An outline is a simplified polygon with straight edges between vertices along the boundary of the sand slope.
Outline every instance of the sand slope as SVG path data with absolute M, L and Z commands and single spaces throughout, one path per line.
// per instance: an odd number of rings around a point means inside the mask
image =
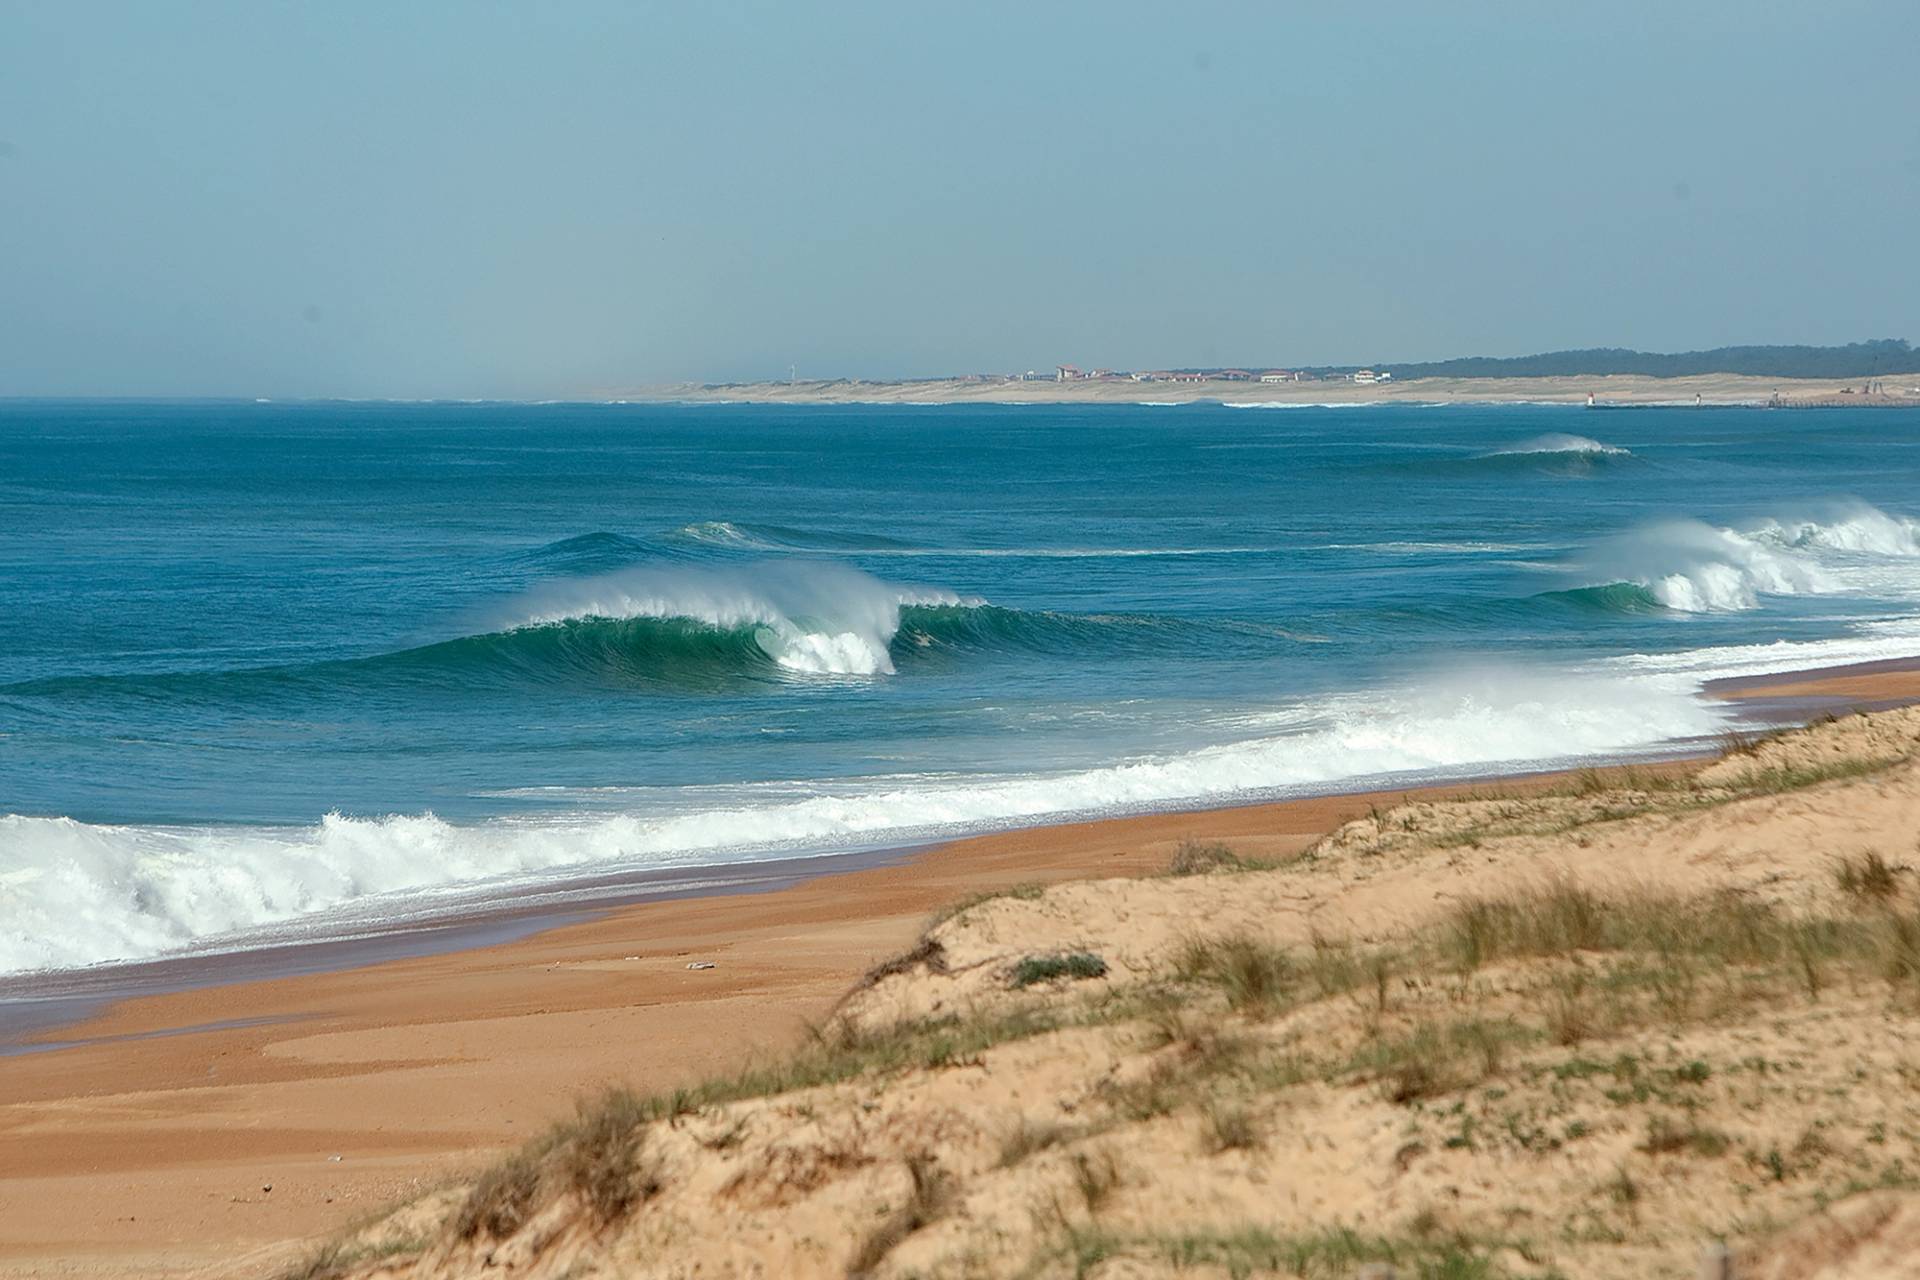
M 1391 1259 L 1415 1275 L 1608 1277 L 1690 1274 L 1703 1246 L 1725 1238 L 1752 1276 L 1902 1275 L 1920 1241 L 1920 926 L 1913 860 L 1920 823 L 1920 709 L 1846 718 L 1747 747 L 1696 774 L 1580 777 L 1548 794 L 1507 792 L 1379 809 L 1271 866 L 1203 847 L 1187 851 L 1193 875 L 1076 883 L 992 897 L 957 910 L 852 992 L 816 1040 L 792 1056 L 670 1096 L 606 1095 L 508 1163 L 398 1210 L 314 1261 L 309 1276 L 946 1276 L 1349 1275 L 1364 1260 Z

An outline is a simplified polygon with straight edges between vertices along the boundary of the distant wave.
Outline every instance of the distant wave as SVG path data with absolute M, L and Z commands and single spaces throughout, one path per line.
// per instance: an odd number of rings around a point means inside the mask
M 304 922 L 305 936 L 325 936 L 345 918 L 400 921 L 478 896 L 487 885 L 496 899 L 564 872 L 599 874 L 626 868 L 721 863 L 781 853 L 821 852 L 863 842 L 905 841 L 1053 816 L 1126 811 L 1393 774 L 1435 775 L 1457 770 L 1624 751 L 1714 730 L 1721 721 L 1675 683 L 1544 676 L 1532 682 L 1504 673 L 1499 680 L 1430 683 L 1421 693 L 1335 699 L 1280 715 L 1264 736 L 1188 751 L 1141 756 L 1093 768 L 1012 775 L 890 775 L 830 782 L 761 784 L 626 797 L 627 809 L 565 818 L 506 818 L 456 825 L 429 813 L 365 817 L 329 814 L 315 825 L 241 828 L 89 824 L 64 817 L 0 816 L 0 971 L 68 968 L 197 948 L 219 950 L 259 944 L 276 927 Z
M 1491 458 L 1548 454 L 1569 454 L 1596 457 L 1616 457 L 1631 456 L 1627 449 L 1602 443 L 1589 437 L 1551 431 L 1504 448 L 1490 451 L 1482 456 Z
M 687 542 L 731 549 L 755 551 L 792 551 L 885 552 L 911 549 L 911 545 L 883 535 L 806 529 L 770 524 L 740 523 L 728 521 L 706 521 L 684 526 L 674 531 L 670 538 Z
M 637 539 L 613 532 L 598 531 L 561 539 L 517 553 L 515 558 L 524 564 L 550 572 L 555 570 L 578 573 L 604 571 L 632 563 L 656 553 L 656 549 Z
M 919 545 L 876 534 L 848 533 L 725 521 L 712 521 L 683 526 L 670 536 L 676 540 L 748 552 L 842 553 L 875 556 L 942 558 L 1006 558 L 1075 559 L 1222 556 L 1270 553 L 1275 548 L 1258 546 L 1191 547 L 951 547 Z
M 1600 607 L 1637 611 L 1653 606 L 1686 613 L 1737 611 L 1757 608 L 1763 597 L 1843 593 L 1878 594 L 1891 589 L 1904 595 L 1920 591 L 1920 578 L 1911 562 L 1920 559 L 1920 523 L 1861 503 L 1842 503 L 1816 517 L 1767 518 L 1736 528 L 1715 526 L 1688 518 L 1651 523 L 1598 543 L 1575 562 L 1573 571 L 1588 579 L 1588 585 L 1561 594 Z M 1892 578 L 1874 572 L 1891 563 L 1898 571 Z

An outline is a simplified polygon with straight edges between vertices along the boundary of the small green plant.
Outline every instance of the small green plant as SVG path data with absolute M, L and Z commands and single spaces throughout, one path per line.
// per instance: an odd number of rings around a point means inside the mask
M 1676 1069 L 1674 1073 L 1676 1079 L 1682 1082 L 1692 1084 L 1704 1084 L 1710 1079 L 1712 1072 L 1710 1067 L 1704 1060 L 1694 1059 Z
M 1022 988 L 1059 979 L 1084 980 L 1104 977 L 1109 972 L 1105 960 L 1089 951 L 1025 957 L 1016 965 L 1011 978 L 1011 986 Z

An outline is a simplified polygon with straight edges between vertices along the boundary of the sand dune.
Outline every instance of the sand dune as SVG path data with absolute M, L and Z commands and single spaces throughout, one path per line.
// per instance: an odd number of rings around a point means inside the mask
M 452 1277 L 504 1268 L 525 1276 L 1114 1276 L 1266 1274 L 1344 1277 L 1365 1260 L 1393 1260 L 1417 1275 L 1619 1277 L 1688 1273 L 1702 1249 L 1724 1238 L 1749 1276 L 1889 1276 L 1920 1242 L 1920 1108 L 1909 1077 L 1920 1034 L 1920 888 L 1909 865 L 1920 820 L 1920 708 L 1845 718 L 1748 746 L 1699 772 L 1578 777 L 1545 792 L 1501 791 L 1375 809 L 1301 852 L 1262 861 L 1220 845 L 1187 847 L 1180 875 L 1081 882 L 996 895 L 957 909 L 853 990 L 815 1041 L 790 1056 L 674 1094 L 609 1093 L 482 1178 L 459 1181 L 344 1240 L 311 1275 Z

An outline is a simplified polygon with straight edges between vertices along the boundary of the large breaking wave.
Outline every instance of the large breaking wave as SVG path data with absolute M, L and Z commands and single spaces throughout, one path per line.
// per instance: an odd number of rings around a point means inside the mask
M 1763 519 L 1730 528 L 1691 519 L 1673 519 L 1648 524 L 1600 542 L 1576 559 L 1570 568 L 1590 583 L 1576 592 L 1590 604 L 1629 609 L 1655 607 L 1686 613 L 1737 611 L 1756 608 L 1764 597 L 1848 593 L 1903 597 L 1920 588 L 1912 563 L 1920 557 L 1920 523 L 1861 503 L 1846 503 L 1810 515 Z
M 892 673 L 891 643 L 901 624 L 903 605 L 961 606 L 965 602 L 953 592 L 889 584 L 844 565 L 776 562 L 746 568 L 642 567 L 593 578 L 543 585 L 504 607 L 493 630 L 511 632 L 596 621 L 625 622 L 641 619 L 689 624 L 749 643 L 780 667 L 801 673 L 871 675 Z

